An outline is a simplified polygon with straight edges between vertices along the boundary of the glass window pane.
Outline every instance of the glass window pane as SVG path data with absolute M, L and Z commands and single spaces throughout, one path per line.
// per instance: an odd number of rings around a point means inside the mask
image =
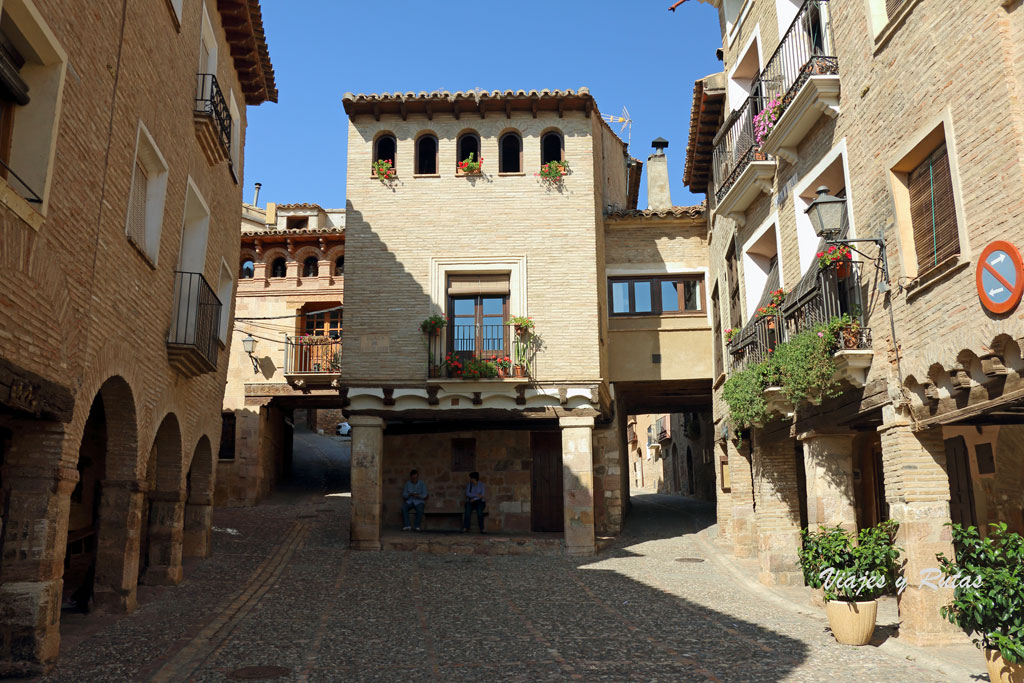
M 629 282 L 612 282 L 612 300 L 611 305 L 613 313 L 629 313 Z
M 453 299 L 453 314 L 456 316 L 475 316 L 475 300 L 471 298 L 466 299 Z
M 633 283 L 634 288 L 635 308 L 634 313 L 648 313 L 652 312 L 652 283 L 649 281 L 638 281 Z
M 688 311 L 696 311 L 700 310 L 699 285 L 699 281 L 686 281 L 684 284 L 684 308 Z
M 662 312 L 666 313 L 679 311 L 678 291 L 676 281 L 661 281 L 660 286 L 661 294 Z
M 482 300 L 483 316 L 496 316 L 500 317 L 503 315 L 504 307 L 504 297 L 484 297 Z

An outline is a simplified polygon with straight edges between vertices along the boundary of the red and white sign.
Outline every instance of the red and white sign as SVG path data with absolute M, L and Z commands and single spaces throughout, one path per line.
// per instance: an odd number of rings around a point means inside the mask
M 986 247 L 982 253 L 977 266 L 976 281 L 979 297 L 983 306 L 992 313 L 1001 314 L 1010 311 L 1018 305 L 1024 292 L 1024 265 L 1019 251 L 1015 245 L 1005 241 L 994 241 Z

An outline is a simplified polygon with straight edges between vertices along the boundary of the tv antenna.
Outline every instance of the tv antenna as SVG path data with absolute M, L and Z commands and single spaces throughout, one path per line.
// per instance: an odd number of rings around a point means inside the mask
M 620 138 L 623 131 L 627 131 L 627 151 L 631 142 L 631 127 L 632 121 L 628 109 L 624 106 L 622 110 L 622 115 L 618 116 L 607 114 L 602 114 L 602 119 L 610 124 L 619 123 L 621 124 L 619 131 Z

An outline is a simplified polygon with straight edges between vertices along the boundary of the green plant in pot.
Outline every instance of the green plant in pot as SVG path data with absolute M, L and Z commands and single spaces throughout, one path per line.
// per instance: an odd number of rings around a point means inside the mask
M 823 589 L 827 617 L 834 636 L 839 643 L 853 645 L 866 645 L 874 633 L 878 597 L 894 588 L 900 549 L 894 544 L 898 525 L 895 521 L 889 520 L 876 526 L 862 529 L 856 537 L 840 527 L 819 527 L 819 531 L 801 530 L 803 545 L 799 556 L 806 583 L 813 588 Z
M 942 616 L 971 635 L 976 646 L 984 650 L 990 680 L 1017 683 L 1024 681 L 1024 537 L 1008 531 L 1006 523 L 990 524 L 990 532 L 983 539 L 976 527 L 963 528 L 960 524 L 951 524 L 954 558 L 948 558 L 940 553 L 937 558 L 946 583 L 955 585 L 953 601 L 940 609 Z

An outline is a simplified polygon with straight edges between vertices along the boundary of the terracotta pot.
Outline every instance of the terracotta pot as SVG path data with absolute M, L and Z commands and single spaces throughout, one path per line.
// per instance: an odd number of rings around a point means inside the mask
M 847 349 L 854 349 L 859 346 L 860 336 L 860 329 L 846 328 L 842 330 L 843 346 Z
M 851 264 L 849 260 L 844 259 L 836 262 L 836 270 L 838 279 L 843 280 L 847 279 L 851 273 Z
M 877 610 L 877 600 L 855 602 L 833 601 L 827 603 L 825 609 L 829 625 L 838 643 L 850 645 L 861 646 L 868 644 L 874 632 Z
M 503 379 L 507 377 L 508 375 L 507 371 L 503 368 L 499 367 L 497 370 L 497 376 L 499 379 Z
M 985 649 L 985 654 L 988 673 L 991 683 L 1024 683 L 1024 663 L 1010 664 L 1003 659 L 1000 652 L 996 649 Z
M 514 365 L 513 368 L 513 377 L 518 378 L 523 378 L 526 376 L 525 367 L 521 365 Z
M 775 317 L 773 316 L 768 316 L 767 328 L 771 330 L 774 330 L 776 326 L 775 321 Z

